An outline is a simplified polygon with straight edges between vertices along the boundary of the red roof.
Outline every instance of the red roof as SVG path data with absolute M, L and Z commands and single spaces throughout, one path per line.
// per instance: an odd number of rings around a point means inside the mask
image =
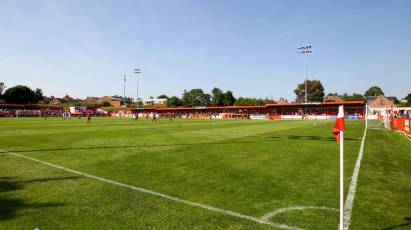
M 161 111 L 174 110 L 194 110 L 194 108 L 190 107 L 178 107 L 176 108 L 158 108 L 148 109 L 151 110 Z
M 173 110 L 171 111 L 180 110 L 194 110 L 211 109 L 257 109 L 266 108 L 266 106 L 264 105 L 262 106 L 212 106 L 201 108 L 186 107 L 168 108 L 155 108 L 154 110 L 158 111 L 162 111 Z
M 363 105 L 366 103 L 363 101 L 342 101 L 340 102 L 325 102 L 309 104 L 299 103 L 293 103 L 275 104 L 266 104 L 267 107 L 285 106 L 304 106 L 304 105 L 308 106 L 313 105 L 311 106 L 318 105 L 351 105 L 355 104 L 359 105 Z
M 320 104 L 327 105 L 341 105 L 356 104 L 360 104 L 362 105 L 366 103 L 363 101 L 342 101 L 340 102 L 323 102 Z
M 266 106 L 264 105 L 262 106 L 211 106 L 206 108 L 209 109 L 222 109 L 220 108 L 229 109 L 251 109 L 256 108 L 254 109 L 262 108 L 266 108 Z
M 265 106 L 269 107 L 270 106 L 289 106 L 298 105 L 302 105 L 300 103 L 296 103 L 292 102 L 293 103 L 288 103 L 274 104 L 266 104 Z
M 142 111 L 196 111 L 200 110 L 219 109 L 263 109 L 268 107 L 291 106 L 305 106 L 303 105 L 309 106 L 330 105 L 365 105 L 364 101 L 344 101 L 340 102 L 325 102 L 309 104 L 298 103 L 292 102 L 294 103 L 271 104 L 268 104 L 260 106 L 220 106 L 198 107 L 199 108 L 191 107 L 187 107 L 167 108 L 152 108 L 141 110 Z
M 41 108 L 58 109 L 63 109 L 63 107 L 59 106 L 53 106 L 38 104 L 14 104 L 4 103 L 0 103 L 0 107 L 9 107 L 26 108 Z

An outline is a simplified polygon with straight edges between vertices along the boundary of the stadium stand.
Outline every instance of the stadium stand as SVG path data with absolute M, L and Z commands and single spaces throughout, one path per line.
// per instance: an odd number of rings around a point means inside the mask
M 332 120 L 336 118 L 338 106 L 343 104 L 346 115 L 346 119 L 354 120 L 357 119 L 363 119 L 365 111 L 365 103 L 362 101 L 345 101 L 343 102 L 328 102 L 305 104 L 295 103 L 273 104 L 267 104 L 263 106 L 224 106 L 218 107 L 214 106 L 204 107 L 190 107 L 168 108 L 152 108 L 136 109 L 130 108 L 126 110 L 113 111 L 110 116 L 117 117 L 135 117 L 136 115 L 140 118 L 151 118 L 155 114 L 159 114 L 160 117 L 167 117 L 171 114 L 178 118 L 209 119 L 271 119 L 276 120 L 280 119 L 287 120 L 299 120 L 303 119 L 318 120 Z
M 0 103 L 0 117 L 40 117 L 47 113 L 47 116 L 51 117 L 54 116 L 58 117 L 62 115 L 64 111 L 63 107 L 55 106 L 49 106 L 33 104 L 8 104 Z

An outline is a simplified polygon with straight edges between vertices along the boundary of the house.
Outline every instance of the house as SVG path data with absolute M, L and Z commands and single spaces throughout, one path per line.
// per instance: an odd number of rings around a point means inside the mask
M 67 94 L 66 97 L 62 98 L 56 98 L 52 96 L 50 99 L 49 104 L 54 105 L 61 105 L 63 103 L 68 103 L 73 101 L 75 99 L 70 98 Z
M 50 105 L 52 105 L 56 106 L 61 104 L 62 102 L 60 99 L 52 97 L 50 101 L 49 102 Z
M 104 96 L 98 99 L 103 102 L 108 102 L 113 101 L 113 97 L 109 96 Z
M 156 99 L 152 98 L 143 102 L 144 104 L 144 108 L 166 108 L 168 104 L 167 103 L 167 99 L 165 98 L 158 98 Z
M 52 98 L 45 96 L 41 97 L 43 98 L 38 102 L 38 104 L 42 104 L 47 105 L 45 104 L 50 104 L 50 102 L 52 99 Z
M 68 95 L 64 95 L 66 96 L 60 99 L 63 99 L 65 103 L 69 103 L 74 101 L 75 100 Z
M 388 110 L 392 110 L 392 109 L 396 108 L 395 103 L 396 97 L 386 97 L 383 95 L 379 95 L 381 96 L 369 96 L 365 99 L 367 99 L 367 105 L 371 114 L 380 114 L 384 115 L 386 114 Z
M 109 101 L 110 105 L 116 108 L 122 107 L 121 106 L 121 101 L 115 100 L 117 101 L 112 100 L 114 101 Z
M 326 102 L 343 102 L 344 100 L 340 97 L 336 95 L 327 95 L 329 96 L 325 96 L 323 101 Z
M 112 106 L 116 108 L 122 107 L 121 106 L 121 102 L 122 100 L 120 98 L 108 96 L 104 96 L 102 97 L 96 102 L 100 103 L 107 102 Z
M 167 99 L 165 98 L 155 99 L 154 98 L 144 101 L 144 105 L 167 105 Z
M 91 104 L 97 104 L 97 100 L 99 100 L 99 98 L 97 97 L 87 97 L 87 98 L 83 100 L 85 102 Z

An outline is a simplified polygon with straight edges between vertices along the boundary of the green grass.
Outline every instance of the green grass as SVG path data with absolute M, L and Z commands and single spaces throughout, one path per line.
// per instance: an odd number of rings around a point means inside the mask
M 0 149 L 39 159 L 79 171 L 199 203 L 232 211 L 257 218 L 277 209 L 298 206 L 321 206 L 338 208 L 339 196 L 339 148 L 331 133 L 332 121 L 261 121 L 239 120 L 224 121 L 194 120 L 177 120 L 171 123 L 163 119 L 155 124 L 145 120 L 94 119 L 91 125 L 87 125 L 84 120 L 34 119 L 0 119 Z M 0 153 L 0 229 L 54 229 L 58 228 L 69 229 L 273 229 L 273 227 L 191 206 L 81 176 L 5 153 Z M 351 229 L 381 229 L 408 223 L 404 218 L 410 215 L 411 144 L 398 134 L 382 130 L 369 130 L 354 206 Z M 336 229 L 338 220 L 338 212 L 322 210 L 294 210 L 272 217 L 269 221 L 309 229 Z M 347 192 L 364 128 L 364 121 L 347 122 L 345 162 L 345 187 Z

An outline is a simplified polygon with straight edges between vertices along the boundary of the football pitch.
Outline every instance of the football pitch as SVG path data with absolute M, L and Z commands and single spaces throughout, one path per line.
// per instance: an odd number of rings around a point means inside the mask
M 333 121 L 268 121 L 246 120 L 176 120 L 172 122 L 162 118 L 156 123 L 144 119 L 136 121 L 128 119 L 96 118 L 88 126 L 84 119 L 63 120 L 59 118 L 42 119 L 38 118 L 21 118 L 17 119 L 0 119 L 0 229 L 239 229 L 336 229 L 338 224 L 339 186 L 339 146 L 331 132 Z M 411 229 L 411 143 L 397 133 L 379 128 L 379 123 L 372 123 L 367 132 L 351 216 L 350 229 Z M 365 129 L 364 121 L 346 121 L 345 146 L 345 195 L 348 192 Z

